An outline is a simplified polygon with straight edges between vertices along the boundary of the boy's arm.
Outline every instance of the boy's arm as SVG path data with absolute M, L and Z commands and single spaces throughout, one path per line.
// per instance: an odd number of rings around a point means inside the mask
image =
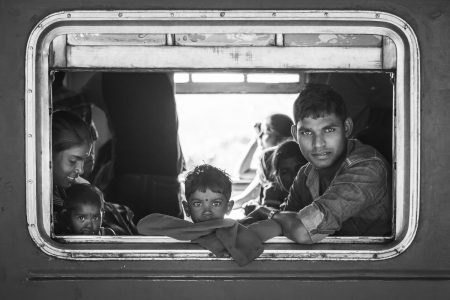
M 304 225 L 298 217 L 296 212 L 279 212 L 272 216 L 272 220 L 275 220 L 281 226 L 282 230 L 282 234 L 293 241 L 297 243 L 304 244 L 312 244 L 313 242 L 309 233 Z
M 296 212 L 281 212 L 265 207 L 259 207 L 258 212 L 259 216 L 264 214 L 267 218 L 273 210 L 273 212 L 270 220 L 261 221 L 250 225 L 248 228 L 255 231 L 261 237 L 262 241 L 266 240 L 279 235 L 283 235 L 297 243 L 305 244 L 309 244 L 313 243 L 313 242 L 305 226 L 298 217 Z M 262 232 L 267 229 L 267 233 Z M 279 226 L 274 225 L 274 220 L 277 225 Z
M 248 225 L 247 229 L 253 232 L 259 237 L 262 242 L 264 242 L 274 237 L 282 235 L 282 229 L 281 227 L 276 221 L 272 220 L 263 220 L 265 221 L 261 221 Z

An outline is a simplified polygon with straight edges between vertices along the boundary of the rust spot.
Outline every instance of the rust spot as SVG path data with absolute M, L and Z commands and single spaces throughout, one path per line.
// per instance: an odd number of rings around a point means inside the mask
M 234 51 L 230 53 L 230 55 L 232 58 L 233 59 L 237 62 L 239 60 L 240 54 L 239 52 Z
M 245 56 L 247 61 L 252 61 L 253 59 L 253 57 L 252 52 L 246 52 Z

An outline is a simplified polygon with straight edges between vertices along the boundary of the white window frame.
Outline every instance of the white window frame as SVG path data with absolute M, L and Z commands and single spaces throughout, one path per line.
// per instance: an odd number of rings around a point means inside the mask
M 275 33 L 278 37 L 284 33 L 375 34 L 390 38 L 395 45 L 397 56 L 395 64 L 396 76 L 394 109 L 396 116 L 394 120 L 394 170 L 393 176 L 395 217 L 394 222 L 394 232 L 392 238 L 372 237 L 329 237 L 317 245 L 298 245 L 281 236 L 273 239 L 266 244 L 266 249 L 258 260 L 380 260 L 394 257 L 405 251 L 412 242 L 417 231 L 420 199 L 420 104 L 419 49 L 416 36 L 411 27 L 402 19 L 389 13 L 372 11 L 144 11 L 67 11 L 52 14 L 41 20 L 31 33 L 27 44 L 25 72 L 26 204 L 28 226 L 30 235 L 39 248 L 47 254 L 58 258 L 84 260 L 169 260 L 177 259 L 210 260 L 215 259 L 206 251 L 194 244 L 178 241 L 165 237 L 122 236 L 116 237 L 103 236 L 90 238 L 80 236 L 62 237 L 62 241 L 53 239 L 51 231 L 51 202 L 52 196 L 50 131 L 50 96 L 49 63 L 62 58 L 52 52 L 52 43 L 58 36 L 74 33 L 139 33 L 172 34 L 189 32 L 218 33 Z M 78 61 L 80 69 L 93 68 L 92 64 L 99 68 L 129 69 L 136 68 L 133 61 L 122 57 L 123 61 L 117 65 L 92 60 L 83 65 L 83 61 Z M 342 66 L 329 65 L 310 60 L 291 65 L 292 68 L 327 70 L 346 70 Z M 178 64 L 175 58 L 173 63 L 168 59 L 156 66 L 162 70 L 182 70 L 195 67 Z M 142 70 L 156 67 L 151 60 L 145 60 Z M 255 68 L 280 67 L 264 61 Z M 252 64 L 242 60 L 238 68 L 251 68 Z M 364 69 L 364 60 L 361 65 L 356 64 L 352 70 Z M 170 53 L 177 53 L 175 47 L 166 47 Z M 263 47 L 254 52 L 264 54 Z M 220 70 L 220 64 L 212 67 Z

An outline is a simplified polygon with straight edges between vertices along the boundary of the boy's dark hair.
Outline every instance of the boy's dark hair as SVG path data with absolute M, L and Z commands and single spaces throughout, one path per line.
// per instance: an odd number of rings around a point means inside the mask
M 293 108 L 294 114 L 294 120 L 296 124 L 301 120 L 307 117 L 317 118 L 322 117 L 325 115 L 334 113 L 344 122 L 347 117 L 347 114 L 344 100 L 339 94 L 328 85 L 324 84 L 307 84 L 305 88 L 301 92 L 297 99 L 295 100 Z
M 94 186 L 90 184 L 74 184 L 66 189 L 66 199 L 64 202 L 64 208 L 68 212 L 72 211 L 77 205 L 82 204 L 94 204 L 99 206 L 101 211 L 103 210 L 104 206 L 104 201 L 102 192 Z
M 220 169 L 208 164 L 203 164 L 197 166 L 192 170 L 187 173 L 185 180 L 185 193 L 186 201 L 196 190 L 204 191 L 208 188 L 214 192 L 223 194 L 228 200 L 231 196 L 232 185 L 230 177 L 226 172 Z

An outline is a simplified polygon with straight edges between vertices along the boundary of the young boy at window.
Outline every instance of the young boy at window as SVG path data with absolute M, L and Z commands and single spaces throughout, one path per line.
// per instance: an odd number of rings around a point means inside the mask
M 196 167 L 187 174 L 185 181 L 185 196 L 187 201 L 182 201 L 187 216 L 191 218 L 192 222 L 166 215 L 156 214 L 149 215 L 140 220 L 137 227 L 140 233 L 146 235 L 166 235 L 181 240 L 190 240 L 213 252 L 218 257 L 227 257 L 231 255 L 236 262 L 242 266 L 257 258 L 263 251 L 262 242 L 280 234 L 282 229 L 275 221 L 255 223 L 247 228 L 241 225 L 235 220 L 224 218 L 231 210 L 234 202 L 230 199 L 232 187 L 231 181 L 227 173 L 208 164 L 204 164 Z
M 302 167 L 296 177 L 287 197 L 285 211 L 281 212 L 264 207 L 259 208 L 252 216 L 263 215 L 278 222 L 282 227 L 283 235 L 299 243 L 314 243 L 331 234 L 346 236 L 374 236 L 389 235 L 391 231 L 391 178 L 390 169 L 385 159 L 372 147 L 349 138 L 351 134 L 353 125 L 352 120 L 347 115 L 344 101 L 330 86 L 319 84 L 310 84 L 302 91 L 294 104 L 294 114 L 295 124 L 292 128 L 292 133 L 308 163 Z
M 66 193 L 67 197 L 60 215 L 62 219 L 60 223 L 65 225 L 58 234 L 83 235 L 115 235 L 114 231 L 109 228 L 105 228 L 101 227 L 104 207 L 104 202 L 102 192 L 94 186 L 89 184 L 75 184 L 66 189 Z

